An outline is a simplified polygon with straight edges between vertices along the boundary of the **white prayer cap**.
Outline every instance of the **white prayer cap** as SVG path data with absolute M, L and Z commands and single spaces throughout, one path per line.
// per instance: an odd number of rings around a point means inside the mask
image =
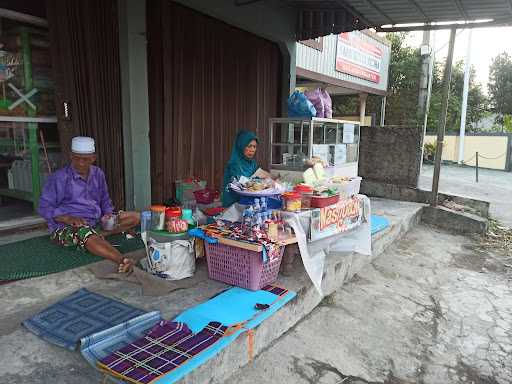
M 82 136 L 78 136 L 73 138 L 72 139 L 71 147 L 71 151 L 72 153 L 81 154 L 94 154 L 95 152 L 95 142 L 93 138 Z

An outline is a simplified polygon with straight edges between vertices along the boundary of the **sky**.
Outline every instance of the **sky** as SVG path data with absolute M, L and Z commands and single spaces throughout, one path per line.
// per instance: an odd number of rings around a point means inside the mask
M 512 56 L 512 27 L 496 27 L 494 28 L 477 28 L 473 29 L 471 43 L 471 55 L 470 60 L 476 71 L 476 81 L 483 85 L 483 91 L 487 93 L 487 86 L 489 71 L 489 67 L 494 57 L 503 52 L 507 52 Z M 449 30 L 441 30 L 431 32 L 431 44 L 436 52 L 436 61 L 442 61 L 447 56 L 449 35 Z M 465 59 L 467 53 L 469 32 L 468 30 L 457 31 L 455 44 L 454 57 L 454 62 Z M 422 32 L 413 32 L 409 34 L 408 44 L 415 47 L 420 47 L 422 40 Z

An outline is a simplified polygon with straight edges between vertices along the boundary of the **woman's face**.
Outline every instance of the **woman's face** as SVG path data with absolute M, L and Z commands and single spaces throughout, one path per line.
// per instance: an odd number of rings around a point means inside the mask
M 256 153 L 257 147 L 257 141 L 255 140 L 253 140 L 245 147 L 244 152 L 244 156 L 249 159 L 253 159 Z

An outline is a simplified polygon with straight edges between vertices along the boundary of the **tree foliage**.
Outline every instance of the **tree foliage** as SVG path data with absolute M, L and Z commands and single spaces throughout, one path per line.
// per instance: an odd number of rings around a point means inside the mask
M 390 70 L 386 111 L 386 125 L 403 125 L 414 126 L 423 124 L 423 117 L 418 115 L 418 100 L 421 71 L 421 57 L 418 49 L 406 45 L 407 33 L 389 33 L 385 36 L 391 43 L 391 53 Z M 446 130 L 459 130 L 460 122 L 464 73 L 463 62 L 458 62 L 453 66 Z M 480 84 L 475 83 L 475 69 L 471 68 L 470 77 L 466 123 L 467 129 L 482 117 L 488 109 L 488 102 Z M 442 80 L 444 69 L 444 63 L 435 62 L 433 71 L 432 86 L 429 115 L 427 130 L 436 131 L 440 116 L 442 96 Z M 333 106 L 336 116 L 356 115 L 358 110 L 358 96 L 333 96 Z M 368 114 L 374 113 L 379 118 L 381 104 L 380 97 L 371 95 L 368 97 L 366 110 Z
M 506 114 L 512 115 L 512 58 L 508 53 L 504 52 L 494 58 L 489 69 L 489 74 L 488 89 L 492 110 L 502 116 Z
M 459 61 L 453 66 L 450 87 L 450 93 L 446 123 L 446 131 L 459 131 L 462 106 L 464 79 L 464 65 L 463 61 Z M 481 119 L 485 114 L 488 108 L 488 101 L 486 96 L 483 92 L 481 85 L 475 82 L 476 72 L 473 66 L 470 70 L 467 110 L 466 117 L 466 127 L 469 131 L 472 125 Z M 433 77 L 432 90 L 427 131 L 437 131 L 440 116 L 442 99 L 442 78 L 445 64 L 437 63 L 436 61 L 433 73 Z

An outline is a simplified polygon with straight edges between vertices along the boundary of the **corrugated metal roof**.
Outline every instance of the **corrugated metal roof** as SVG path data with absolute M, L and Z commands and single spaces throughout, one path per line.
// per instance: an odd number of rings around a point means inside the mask
M 329 34 L 369 28 L 374 28 L 379 31 L 419 30 L 424 29 L 437 29 L 455 27 L 465 28 L 483 26 L 512 25 L 512 0 L 371 0 L 340 0 L 336 1 L 292 0 L 283 0 L 287 5 L 298 9 L 297 40 L 307 39 Z

